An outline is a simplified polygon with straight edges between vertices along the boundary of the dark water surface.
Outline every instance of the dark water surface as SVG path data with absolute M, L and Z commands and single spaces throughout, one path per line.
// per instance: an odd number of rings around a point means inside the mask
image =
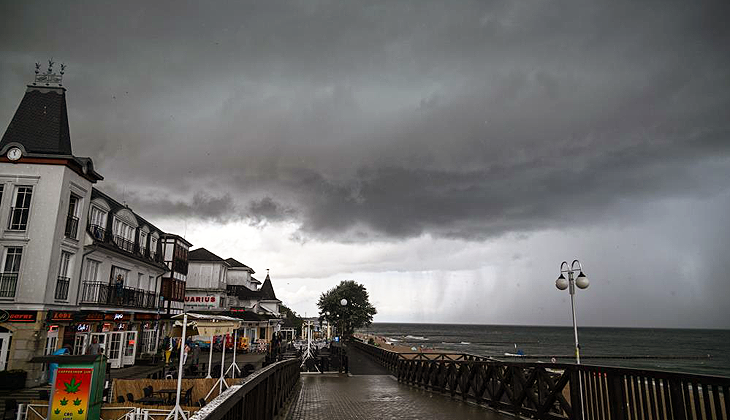
M 622 328 L 579 327 L 579 338 L 581 349 L 582 363 L 587 364 L 653 369 L 725 376 L 730 376 L 730 330 Z M 573 362 L 574 346 L 573 329 L 568 327 L 503 326 L 491 325 L 373 323 L 365 332 L 386 337 L 408 346 L 418 346 L 505 359 L 505 353 L 516 353 L 515 346 L 527 356 L 547 356 L 537 360 L 548 362 L 555 356 L 558 362 Z M 623 356 L 684 357 L 688 359 L 619 359 Z M 591 356 L 612 356 L 616 359 L 592 359 Z M 537 359 L 524 359 L 533 362 Z

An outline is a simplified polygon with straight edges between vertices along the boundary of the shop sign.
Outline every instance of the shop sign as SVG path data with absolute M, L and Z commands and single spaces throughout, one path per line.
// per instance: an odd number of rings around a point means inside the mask
M 116 330 L 119 331 L 125 331 L 127 328 L 127 324 L 125 323 L 118 323 L 116 327 Z
M 134 314 L 135 320 L 155 320 L 159 319 L 159 314 Z
M 105 317 L 103 313 L 89 313 L 91 314 L 87 314 L 86 319 L 88 321 L 101 321 L 105 319 Z
M 77 332 L 88 332 L 91 330 L 91 326 L 88 324 L 77 324 L 76 329 Z
M 9 322 L 28 323 L 32 323 L 36 322 L 37 312 L 35 311 L 10 311 L 0 310 L 0 322 Z
M 218 299 L 216 295 L 210 296 L 185 296 L 184 300 L 186 305 L 199 306 L 215 306 Z
M 232 307 L 230 310 L 230 312 L 235 313 L 243 313 L 247 310 L 245 308 L 239 307 Z
M 105 320 L 110 321 L 127 321 L 131 319 L 131 315 L 127 313 L 116 313 L 112 314 L 105 314 Z
M 47 321 L 54 322 L 73 321 L 74 317 L 74 313 L 72 312 L 49 311 L 47 317 Z
M 50 404 L 49 416 L 49 420 L 86 420 L 90 399 L 93 368 L 67 368 L 59 367 L 56 372 L 53 393 L 53 397 Z

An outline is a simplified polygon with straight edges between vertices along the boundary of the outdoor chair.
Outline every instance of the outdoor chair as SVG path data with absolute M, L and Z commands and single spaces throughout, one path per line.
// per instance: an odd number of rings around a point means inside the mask
M 39 390 L 39 399 L 42 400 L 48 401 L 50 398 L 50 394 L 48 390 L 42 389 L 43 390 Z
M 127 393 L 126 395 L 127 399 L 129 402 L 133 402 L 135 401 L 134 397 L 132 393 Z
M 152 396 L 153 392 L 153 390 L 151 386 L 150 386 L 143 388 L 144 396 L 144 397 L 148 397 Z
M 117 403 L 125 403 L 125 398 L 123 396 L 119 395 L 118 397 L 117 395 Z
M 4 420 L 9 418 L 10 419 L 15 419 L 17 415 L 18 404 L 17 400 L 13 399 L 6 399 L 5 402 L 5 411 L 2 418 Z
M 204 407 L 206 404 L 206 402 L 204 398 L 200 398 L 197 403 L 200 408 Z

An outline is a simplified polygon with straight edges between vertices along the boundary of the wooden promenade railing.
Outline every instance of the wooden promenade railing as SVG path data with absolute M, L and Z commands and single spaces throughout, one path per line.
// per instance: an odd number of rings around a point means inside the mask
M 272 364 L 254 373 L 248 377 L 240 384 L 225 392 L 202 409 L 190 420 L 234 420 L 270 420 L 280 415 L 284 405 L 291 395 L 300 375 L 299 367 L 301 362 L 299 359 L 291 359 Z
M 503 362 L 468 354 L 406 353 L 401 354 L 353 340 L 353 345 L 370 355 L 392 372 L 402 382 L 429 390 L 446 394 L 498 410 L 510 412 L 523 417 L 541 419 L 631 420 L 730 420 L 730 378 L 722 377 L 587 365 Z

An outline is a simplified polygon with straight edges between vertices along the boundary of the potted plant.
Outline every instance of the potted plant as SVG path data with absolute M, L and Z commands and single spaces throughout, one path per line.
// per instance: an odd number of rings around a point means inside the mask
M 10 390 L 15 389 L 19 389 L 24 388 L 27 376 L 27 372 L 23 370 L 18 369 L 1 371 L 0 372 L 0 389 Z

